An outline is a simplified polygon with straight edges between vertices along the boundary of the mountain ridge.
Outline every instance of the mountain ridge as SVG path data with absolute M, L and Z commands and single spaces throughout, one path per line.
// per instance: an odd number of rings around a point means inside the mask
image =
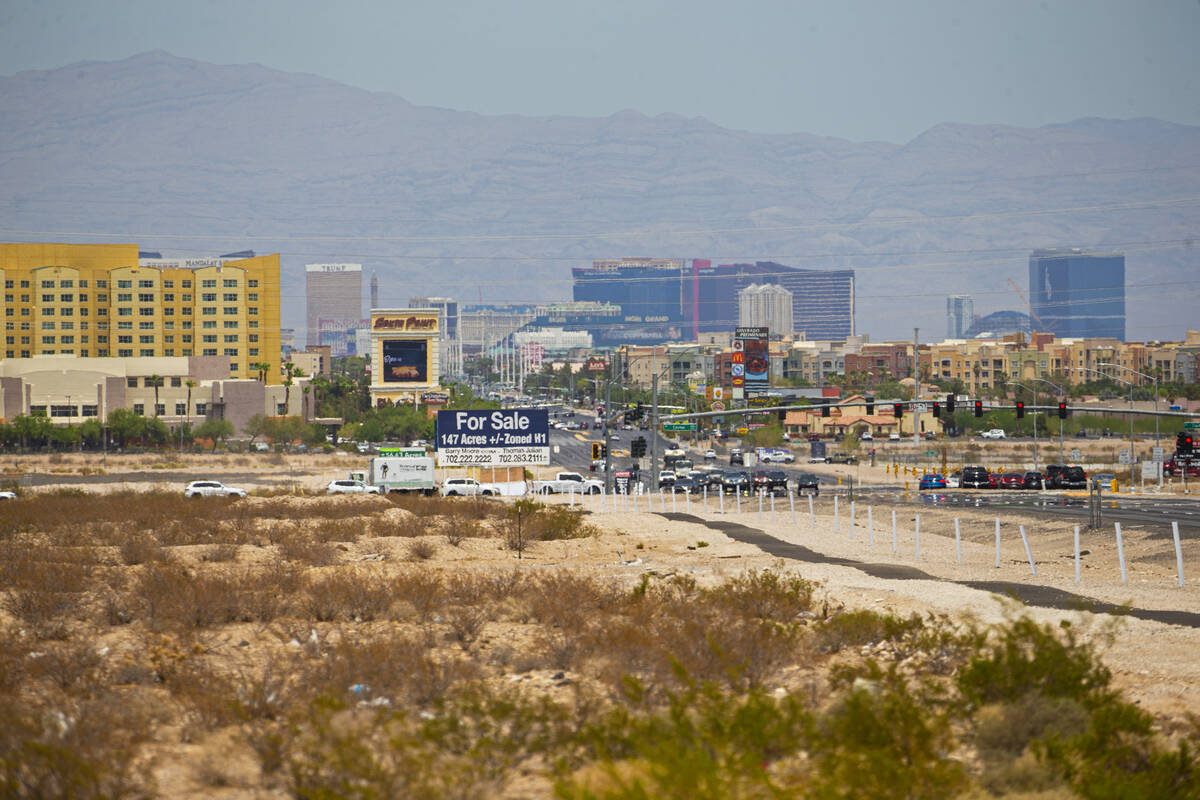
M 163 252 L 209 253 L 245 248 L 281 252 L 288 303 L 303 299 L 303 263 L 352 259 L 378 271 L 388 305 L 430 293 L 496 301 L 570 298 L 570 268 L 595 258 L 639 254 L 735 261 L 774 260 L 800 267 L 857 268 L 860 330 L 877 337 L 909 337 L 913 326 L 942 334 L 945 294 L 974 293 L 979 312 L 1022 307 L 1006 279 L 1024 285 L 1028 254 L 1034 247 L 1127 245 L 1130 336 L 1179 339 L 1196 304 L 1195 251 L 1184 243 L 1199 233 L 1198 205 L 1164 205 L 1163 200 L 1200 196 L 1200 128 L 1148 118 L 1121 120 L 1086 118 L 1034 128 L 942 122 L 905 143 L 857 142 L 808 133 L 764 134 L 724 128 L 702 118 L 621 110 L 604 117 L 493 115 L 413 104 L 399 95 L 356 88 L 310 73 L 283 72 L 261 65 L 217 65 L 153 51 L 118 61 L 87 62 L 0 78 L 0 104 L 9 123 L 0 131 L 0 181 L 10 191 L 0 205 L 9 239 L 37 241 L 62 232 L 113 234 Z M 302 328 L 304 317 L 285 302 L 285 323 Z M 1137 287 L 1173 283 L 1171 293 Z

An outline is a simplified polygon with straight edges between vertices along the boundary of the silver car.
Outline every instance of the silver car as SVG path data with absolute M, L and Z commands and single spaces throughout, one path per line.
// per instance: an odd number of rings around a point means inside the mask
M 16 499 L 17 496 L 14 492 L 5 490 L 0 490 L 0 500 L 11 499 Z
M 224 497 L 247 497 L 244 489 L 229 487 L 217 481 L 202 481 L 190 482 L 185 489 L 185 497 L 213 496 Z
M 327 494 L 380 494 L 379 487 L 357 480 L 344 479 L 331 481 L 327 486 Z

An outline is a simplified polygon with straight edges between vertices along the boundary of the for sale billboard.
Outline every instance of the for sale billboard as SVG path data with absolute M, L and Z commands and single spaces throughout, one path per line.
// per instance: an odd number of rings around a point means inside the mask
M 766 392 L 769 387 L 769 331 L 765 326 L 735 328 L 734 350 L 733 354 L 734 386 L 743 386 L 747 393 Z M 742 383 L 738 383 L 738 372 L 741 372 Z
M 517 467 L 550 464 L 550 456 L 548 411 L 544 409 L 508 409 L 504 410 L 438 410 L 435 444 L 438 464 L 442 466 L 504 467 Z

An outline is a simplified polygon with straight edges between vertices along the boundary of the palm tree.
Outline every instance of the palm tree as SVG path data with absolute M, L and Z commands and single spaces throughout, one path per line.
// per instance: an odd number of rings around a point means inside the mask
M 149 376 L 151 382 L 154 390 L 154 412 L 153 417 L 158 418 L 159 394 L 159 390 L 163 383 L 163 378 L 156 374 Z
M 197 385 L 194 380 L 188 379 L 185 383 L 187 390 L 187 399 L 185 407 L 185 420 L 186 422 L 186 417 L 190 415 L 192 406 L 192 390 Z
M 294 378 L 306 376 L 304 371 L 292 362 L 288 361 L 281 366 L 283 374 L 283 383 L 285 387 L 285 415 L 290 409 L 290 389 L 294 382 Z

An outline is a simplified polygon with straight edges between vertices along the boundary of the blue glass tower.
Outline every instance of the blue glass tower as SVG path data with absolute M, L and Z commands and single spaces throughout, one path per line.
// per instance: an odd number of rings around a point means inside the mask
M 1125 284 L 1125 256 L 1121 253 L 1096 253 L 1073 249 L 1046 249 L 1033 251 L 1029 264 L 1030 302 L 1037 330 L 1051 332 L 1057 337 L 1112 338 L 1124 341 L 1126 328 Z

